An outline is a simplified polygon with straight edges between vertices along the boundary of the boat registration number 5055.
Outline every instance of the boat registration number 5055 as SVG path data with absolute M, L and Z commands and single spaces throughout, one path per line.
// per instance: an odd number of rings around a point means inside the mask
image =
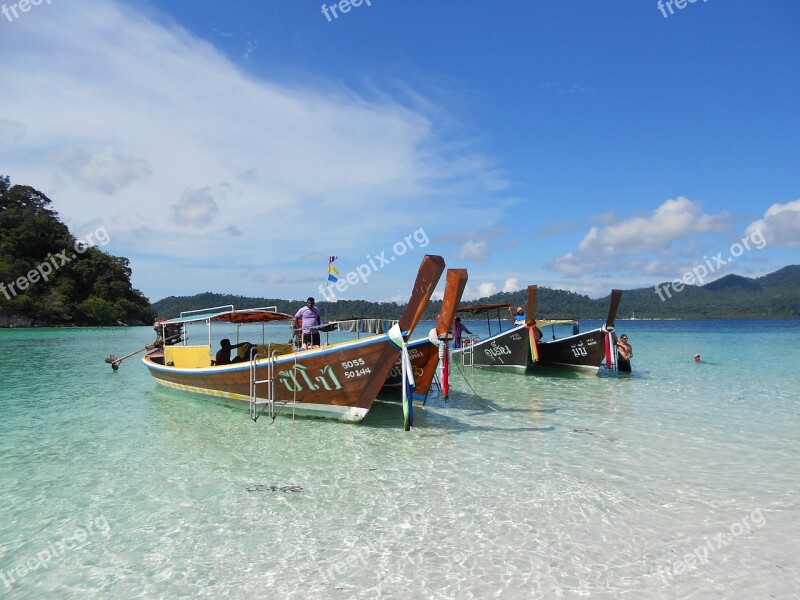
M 371 369 L 365 366 L 364 358 L 358 358 L 352 360 L 341 362 L 342 366 L 345 370 L 344 372 L 346 378 L 353 378 L 363 376 L 371 373 Z

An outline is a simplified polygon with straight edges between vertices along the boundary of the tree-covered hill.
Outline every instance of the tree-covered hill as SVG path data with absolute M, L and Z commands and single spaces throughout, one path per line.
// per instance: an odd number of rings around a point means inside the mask
M 668 283 L 660 284 L 661 294 L 657 293 L 656 286 L 623 291 L 618 318 L 629 318 L 634 315 L 640 319 L 667 318 L 759 318 L 800 317 L 800 265 L 794 265 L 755 279 L 731 274 L 703 286 L 687 286 L 677 289 Z M 304 300 L 267 299 L 207 293 L 187 297 L 168 297 L 153 304 L 153 308 L 160 316 L 175 317 L 183 310 L 191 310 L 232 304 L 237 308 L 251 308 L 259 306 L 277 306 L 278 311 L 293 314 L 304 304 Z M 573 292 L 540 287 L 537 296 L 537 318 L 603 319 L 607 316 L 610 295 L 596 300 Z M 393 303 L 376 303 L 365 301 L 340 301 L 331 303 L 319 302 L 325 320 L 337 320 L 357 316 L 375 318 L 398 318 L 404 307 Z M 527 303 L 526 290 L 496 294 L 460 305 L 505 303 L 525 307 Z M 441 301 L 430 302 L 423 315 L 423 319 L 435 319 L 441 307 Z
M 154 315 L 147 298 L 130 285 L 131 270 L 127 259 L 110 255 L 93 246 L 81 244 L 50 208 L 51 202 L 47 196 L 31 187 L 11 184 L 9 178 L 0 176 L 0 326 L 106 325 L 152 323 Z

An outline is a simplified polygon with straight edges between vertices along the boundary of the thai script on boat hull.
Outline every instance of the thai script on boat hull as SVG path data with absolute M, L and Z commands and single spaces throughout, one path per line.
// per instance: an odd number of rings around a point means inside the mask
M 494 346 L 490 348 L 485 348 L 484 352 L 487 357 L 492 358 L 500 357 L 506 355 L 511 355 L 512 353 L 510 349 L 506 344 L 502 346 Z
M 278 371 L 278 380 L 290 393 L 305 391 L 316 391 L 323 388 L 327 391 L 339 390 L 343 387 L 340 382 L 331 366 L 327 365 L 320 369 L 316 369 L 317 375 L 310 374 L 308 368 L 300 364 L 296 364 L 284 371 Z

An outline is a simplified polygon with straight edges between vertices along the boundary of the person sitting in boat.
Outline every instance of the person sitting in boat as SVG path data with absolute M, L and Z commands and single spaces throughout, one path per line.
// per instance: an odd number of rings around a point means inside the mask
M 526 315 L 524 310 L 522 307 L 518 307 L 513 322 L 514 325 L 520 325 L 525 323 Z
M 224 365 L 243 361 L 248 359 L 237 356 L 233 358 L 230 357 L 233 350 L 244 346 L 248 347 L 248 351 L 252 345 L 248 342 L 243 342 L 233 345 L 231 343 L 229 339 L 226 338 L 221 340 L 220 344 L 221 346 L 220 350 L 216 353 L 215 365 Z M 247 351 L 244 355 L 247 356 Z
M 470 334 L 472 333 L 461 321 L 460 317 L 456 317 L 455 320 L 453 329 L 454 331 L 454 348 L 460 348 L 462 345 L 462 336 L 463 332 Z
M 304 349 L 316 347 L 320 347 L 320 335 L 319 330 L 315 328 L 321 324 L 321 316 L 319 310 L 315 305 L 315 300 L 312 296 L 307 299 L 306 305 L 299 309 L 295 316 L 296 326 L 302 330 L 301 343 L 301 347 Z

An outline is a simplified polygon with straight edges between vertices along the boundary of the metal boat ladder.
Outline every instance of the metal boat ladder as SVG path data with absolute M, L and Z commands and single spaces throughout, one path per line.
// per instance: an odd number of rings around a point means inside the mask
M 258 417 L 266 410 L 273 421 L 283 406 L 287 403 L 275 401 L 274 356 L 261 365 L 266 371 L 267 376 L 266 379 L 258 379 L 258 363 L 259 353 L 254 353 L 250 361 L 250 373 L 249 377 L 250 387 L 250 415 L 253 421 L 257 421 Z M 281 406 L 276 410 L 276 404 Z M 259 406 L 264 408 L 259 411 Z
M 461 354 L 462 358 L 462 363 L 463 367 L 467 367 L 474 368 L 474 342 L 470 339 L 462 341 L 462 350 Z

